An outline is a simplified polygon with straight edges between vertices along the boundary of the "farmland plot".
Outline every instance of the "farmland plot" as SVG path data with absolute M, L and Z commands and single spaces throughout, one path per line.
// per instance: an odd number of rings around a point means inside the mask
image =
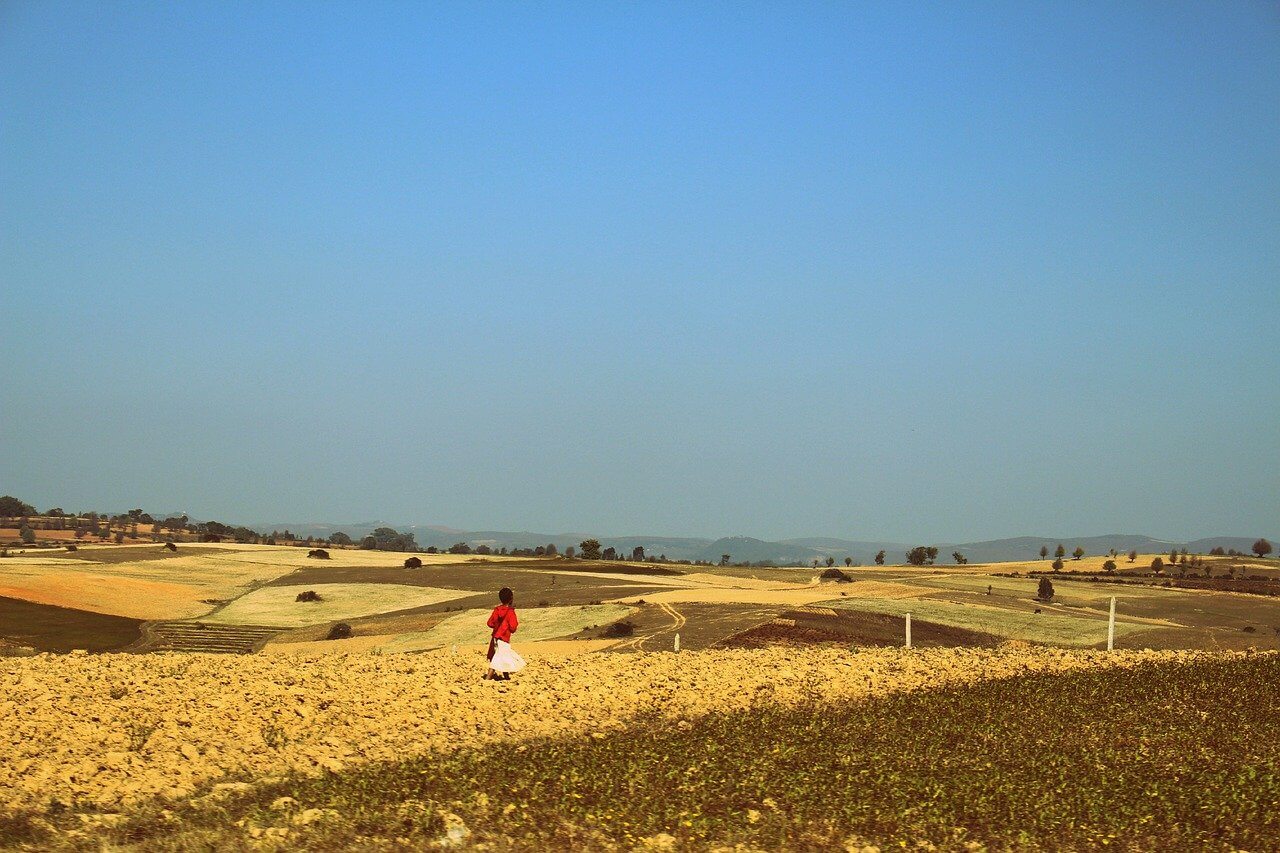
M 321 601 L 296 601 L 298 594 L 308 590 L 307 586 L 273 586 L 260 588 L 241 597 L 201 620 L 210 623 L 288 627 L 300 627 L 344 619 L 422 607 L 472 595 L 471 591 L 393 584 L 326 584 L 317 588 Z

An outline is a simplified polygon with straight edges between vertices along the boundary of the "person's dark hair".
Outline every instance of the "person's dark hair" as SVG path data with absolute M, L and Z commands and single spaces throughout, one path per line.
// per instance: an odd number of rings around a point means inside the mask
M 499 598 L 501 603 L 507 605 L 511 605 L 513 601 L 513 592 L 510 588 L 504 587 L 499 591 Z

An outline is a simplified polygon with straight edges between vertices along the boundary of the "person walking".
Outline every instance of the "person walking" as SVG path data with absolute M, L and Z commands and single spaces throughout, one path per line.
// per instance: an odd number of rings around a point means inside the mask
M 493 611 L 487 622 L 492 632 L 488 653 L 489 666 L 484 678 L 491 680 L 510 680 L 510 673 L 520 671 L 525 665 L 523 658 L 510 647 L 511 636 L 518 628 L 518 620 L 514 605 L 514 594 L 510 588 L 504 587 L 499 592 L 500 603 Z

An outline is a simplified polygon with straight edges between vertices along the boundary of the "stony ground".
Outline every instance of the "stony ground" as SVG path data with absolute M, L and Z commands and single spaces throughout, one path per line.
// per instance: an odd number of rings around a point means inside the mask
M 678 720 L 768 704 L 793 705 L 812 700 L 865 697 L 1037 672 L 1061 672 L 1099 666 L 1130 666 L 1152 660 L 1192 659 L 1201 653 L 1068 651 L 1025 647 L 993 649 L 772 649 L 586 656 L 536 661 L 507 684 L 480 681 L 483 660 L 477 653 L 386 656 L 361 654 L 319 657 L 182 655 L 69 655 L 0 660 L 0 809 L 41 809 L 55 802 L 124 809 L 154 796 L 184 798 L 220 781 L 226 784 L 296 771 L 340 770 L 363 762 L 402 758 L 483 743 L 561 734 L 604 737 L 640 714 L 657 712 Z

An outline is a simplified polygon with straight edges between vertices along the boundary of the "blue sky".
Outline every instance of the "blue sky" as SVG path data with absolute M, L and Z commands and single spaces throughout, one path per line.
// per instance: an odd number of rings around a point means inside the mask
M 931 540 L 1137 532 L 1171 538 L 1274 533 L 1280 526 L 1280 9 L 1272 3 L 994 4 L 207 4 L 27 2 L 0 8 L 0 245 L 7 389 L 0 407 L 0 492 L 70 509 L 148 507 L 236 521 L 375 519 L 493 529 L 777 537 L 811 535 Z

